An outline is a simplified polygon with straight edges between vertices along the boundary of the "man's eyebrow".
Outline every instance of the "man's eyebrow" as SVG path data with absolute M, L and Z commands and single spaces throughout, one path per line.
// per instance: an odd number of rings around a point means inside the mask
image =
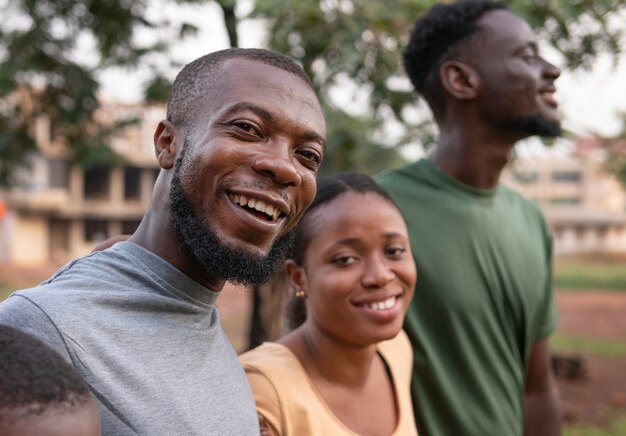
M 239 102 L 226 109 L 222 116 L 228 116 L 233 114 L 237 112 L 248 110 L 254 113 L 261 118 L 264 122 L 271 123 L 275 123 L 276 121 L 274 116 L 270 112 L 259 106 L 249 102 Z
M 532 52 L 538 53 L 539 49 L 538 43 L 535 41 L 527 41 L 520 46 L 517 51 L 522 51 L 527 49 L 529 48 L 534 51 Z
M 226 109 L 222 116 L 229 116 L 241 111 L 249 110 L 254 113 L 267 123 L 275 123 L 276 120 L 273 114 L 261 107 L 252 103 L 243 101 L 245 102 L 239 102 Z M 311 130 L 305 130 L 302 136 L 305 140 L 319 142 L 326 150 L 326 139 L 321 135 Z
M 302 137 L 308 141 L 312 141 L 320 143 L 323 147 L 325 152 L 326 148 L 326 139 L 322 136 L 313 131 L 309 130 L 306 130 L 303 135 L 304 136 Z

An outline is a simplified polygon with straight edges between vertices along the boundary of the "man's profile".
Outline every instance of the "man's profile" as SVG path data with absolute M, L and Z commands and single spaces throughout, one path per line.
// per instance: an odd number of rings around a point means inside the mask
M 537 38 L 529 25 L 499 1 L 479 0 L 436 5 L 417 21 L 404 54 L 405 69 L 417 92 L 423 96 L 431 109 L 440 131 L 437 147 L 424 159 L 379 175 L 378 180 L 400 206 L 407 220 L 418 273 L 415 295 L 405 321 L 405 329 L 413 344 L 414 356 L 412 394 L 419 432 L 426 435 L 556 435 L 560 425 L 556 387 L 551 373 L 547 339 L 558 323 L 551 280 L 551 235 L 539 207 L 498 182 L 516 141 L 533 135 L 556 136 L 561 130 L 554 83 L 561 71 L 539 55 Z

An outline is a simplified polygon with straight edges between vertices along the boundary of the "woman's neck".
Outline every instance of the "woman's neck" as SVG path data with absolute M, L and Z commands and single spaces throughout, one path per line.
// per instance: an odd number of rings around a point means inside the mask
M 349 387 L 357 388 L 364 385 L 372 370 L 374 361 L 377 357 L 376 344 L 361 346 L 350 345 L 316 328 L 310 322 L 305 322 L 302 326 L 279 341 L 294 353 L 312 379 L 320 378 L 325 381 L 339 384 Z

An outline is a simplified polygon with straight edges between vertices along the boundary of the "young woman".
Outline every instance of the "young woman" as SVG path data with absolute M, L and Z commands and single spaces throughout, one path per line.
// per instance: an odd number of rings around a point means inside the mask
M 267 343 L 242 355 L 241 359 L 253 390 L 264 434 L 285 435 L 416 435 L 409 388 L 412 366 L 411 347 L 402 330 L 403 318 L 412 296 L 416 278 L 416 272 L 410 249 L 406 224 L 397 207 L 384 191 L 368 176 L 346 173 L 320 180 L 316 197 L 297 228 L 293 254 L 284 266 L 297 300 L 306 305 L 306 320 L 276 343 Z

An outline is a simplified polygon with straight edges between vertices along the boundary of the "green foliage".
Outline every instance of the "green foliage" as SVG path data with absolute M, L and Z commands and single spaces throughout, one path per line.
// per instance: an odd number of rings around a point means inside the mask
M 604 166 L 606 171 L 616 177 L 616 178 L 626 190 L 626 112 L 620 114 L 622 124 L 621 133 L 613 137 L 600 138 L 600 141 L 607 153 L 607 158 Z
M 52 137 L 64 137 L 78 160 L 116 161 L 117 156 L 99 149 L 105 146 L 106 129 L 97 123 L 94 116 L 98 109 L 96 70 L 113 66 L 146 67 L 153 72 L 145 87 L 148 102 L 163 101 L 170 87 L 162 66 L 168 64 L 167 49 L 185 37 L 196 33 L 197 27 L 187 22 L 173 24 L 168 19 L 156 20 L 146 13 L 150 0 L 0 0 L 3 16 L 13 18 L 0 21 L 0 171 L 0 186 L 12 183 L 14 170 L 27 162 L 27 156 L 34 148 L 31 126 L 34 118 L 44 113 L 51 117 Z M 383 165 L 402 161 L 398 151 L 403 145 L 420 143 L 426 146 L 434 141 L 435 131 L 424 112 L 415 116 L 415 99 L 400 64 L 401 52 L 406 43 L 411 25 L 425 10 L 434 4 L 434 0 L 390 0 L 383 2 L 371 0 L 323 0 L 319 1 L 281 0 L 256 0 L 252 18 L 262 18 L 267 22 L 268 47 L 289 54 L 300 61 L 313 80 L 328 115 L 332 157 L 325 168 L 334 171 L 351 169 L 374 173 Z M 507 3 L 537 28 L 544 37 L 563 53 L 570 67 L 588 67 L 598 53 L 605 51 L 616 54 L 620 51 L 620 30 L 608 25 L 613 11 L 622 10 L 626 0 L 552 0 L 536 1 L 512 0 Z M 237 0 L 215 0 L 222 10 L 224 23 L 232 45 L 237 45 Z M 348 82 L 359 105 L 338 104 L 330 95 Z M 89 60 L 80 58 L 77 49 L 78 40 L 92 40 L 95 48 Z M 158 37 L 148 44 L 138 42 L 137 33 L 158 28 Z M 9 100 L 17 89 L 26 90 L 32 102 Z M 212 0 L 169 0 L 176 4 L 201 4 Z M 397 134 L 387 135 L 385 128 L 395 122 Z
M 548 41 L 564 55 L 568 68 L 590 68 L 596 56 L 604 51 L 619 56 L 623 42 L 623 28 L 617 28 L 610 22 L 612 17 L 617 18 L 617 11 L 623 11 L 625 2 L 621 0 L 580 0 L 576 1 L 556 0 L 551 0 L 530 2 L 526 0 L 515 0 L 506 2 L 510 7 L 526 19 Z
M 300 62 L 313 81 L 326 110 L 331 146 L 329 147 L 332 171 L 357 170 L 372 173 L 385 168 L 384 164 L 404 161 L 395 148 L 404 145 L 414 138 L 421 123 L 416 124 L 404 116 L 404 108 L 413 102 L 414 98 L 406 81 L 398 88 L 397 82 L 402 76 L 400 53 L 407 40 L 410 23 L 407 17 L 416 17 L 431 5 L 432 1 L 415 1 L 409 2 L 398 0 L 383 2 L 370 1 L 356 2 L 343 1 L 328 2 L 285 0 L 258 0 L 251 17 L 266 19 L 268 27 L 268 47 L 289 54 Z M 348 108 L 339 108 L 330 96 L 333 90 L 342 87 L 346 79 L 354 86 L 354 93 L 365 93 L 365 103 L 356 114 Z M 389 119 L 399 120 L 407 132 L 396 142 L 383 141 L 374 139 Z
M 624 416 L 622 411 L 622 415 L 616 415 L 610 422 L 606 429 L 595 425 L 585 424 L 574 424 L 566 425 L 563 430 L 563 436 L 617 436 L 626 435 L 626 416 Z
M 582 354 L 589 354 L 601 357 L 626 357 L 626 337 L 622 340 L 614 340 L 600 339 L 582 336 L 565 334 L 557 332 L 550 337 L 550 346 L 554 351 L 565 352 L 570 352 Z
M 15 183 L 15 171 L 27 164 L 29 154 L 35 150 L 34 121 L 44 113 L 50 120 L 52 141 L 61 138 L 68 145 L 75 161 L 89 165 L 118 163 L 120 159 L 109 147 L 111 133 L 129 121 L 121 119 L 120 124 L 103 126 L 97 119 L 99 85 L 95 77 L 96 70 L 113 66 L 132 67 L 149 64 L 147 55 L 165 51 L 170 42 L 157 39 L 149 44 L 138 44 L 136 32 L 146 29 L 176 27 L 168 22 L 149 21 L 145 16 L 148 0 L 123 1 L 59 0 L 0 0 L 4 20 L 0 24 L 0 187 Z M 150 101 L 162 99 L 164 85 L 163 80 L 154 80 L 148 88 Z M 77 49 L 80 40 L 93 42 L 95 49 L 86 56 Z M 188 23 L 177 24 L 180 36 L 193 34 L 196 28 Z
M 326 106 L 333 107 L 332 90 L 343 87 L 346 77 L 359 89 L 368 93 L 367 102 L 357 116 L 346 108 L 334 107 L 333 116 L 342 111 L 344 116 L 328 119 L 330 131 L 351 132 L 335 125 L 338 121 L 359 123 L 365 130 L 355 132 L 357 136 L 337 138 L 343 142 L 333 147 L 334 170 L 354 169 L 371 172 L 366 162 L 356 159 L 354 143 L 369 150 L 378 150 L 381 146 L 399 148 L 411 142 L 427 146 L 432 144 L 434 135 L 427 116 L 410 114 L 407 109 L 415 106 L 416 96 L 412 93 L 401 66 L 401 53 L 406 44 L 412 23 L 436 2 L 432 0 L 391 0 L 383 2 L 372 0 L 351 1 L 345 0 L 302 1 L 298 0 L 257 0 L 252 17 L 265 19 L 268 27 L 268 47 L 289 54 L 299 60 L 318 88 L 320 97 Z M 581 1 L 557 0 L 534 1 L 517 0 L 506 3 L 539 30 L 541 36 L 563 53 L 569 68 L 588 67 L 599 52 L 620 53 L 621 29 L 613 29 L 609 22 L 612 11 L 624 8 L 625 0 Z M 397 121 L 403 131 L 399 138 L 381 142 L 373 139 L 380 135 L 384 123 L 391 119 Z
M 560 262 L 555 265 L 554 276 L 554 286 L 559 289 L 566 290 L 586 290 L 590 289 L 599 290 L 605 290 L 626 291 L 626 269 L 623 264 L 619 262 L 611 263 L 593 263 L 582 261 L 572 261 L 568 262 Z

